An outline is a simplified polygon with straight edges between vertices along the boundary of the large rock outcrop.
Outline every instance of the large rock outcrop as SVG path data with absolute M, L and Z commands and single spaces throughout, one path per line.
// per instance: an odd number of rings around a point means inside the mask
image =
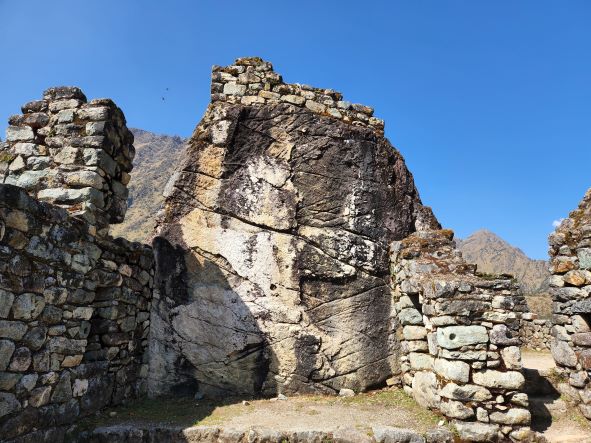
M 211 395 L 242 395 L 303 392 L 332 392 L 344 387 L 361 390 L 384 382 L 398 367 L 397 319 L 392 306 L 388 270 L 388 244 L 412 234 L 419 225 L 438 226 L 430 210 L 422 205 L 412 177 L 401 156 L 383 136 L 383 122 L 373 116 L 372 108 L 345 102 L 337 91 L 285 84 L 268 63 L 256 58 L 245 58 L 226 68 L 213 67 L 212 101 L 189 142 L 185 158 L 165 190 L 166 199 L 154 240 L 157 269 L 157 288 L 152 313 L 150 387 L 152 394 L 180 391 L 199 391 Z

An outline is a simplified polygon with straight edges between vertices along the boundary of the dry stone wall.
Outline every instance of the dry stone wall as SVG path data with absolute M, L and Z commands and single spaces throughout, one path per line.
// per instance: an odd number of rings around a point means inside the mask
M 577 403 L 584 416 L 591 420 L 591 249 L 591 190 L 588 190 L 579 207 L 570 214 L 549 237 L 549 249 L 551 269 L 550 290 L 553 302 L 552 354 L 558 367 L 568 380 L 568 384 L 564 383 L 558 388 L 569 398 Z
M 417 232 L 391 246 L 391 257 L 395 306 L 401 326 L 402 374 L 404 389 L 425 407 L 437 410 L 454 421 L 461 437 L 469 441 L 495 441 L 524 440 L 530 433 L 529 424 L 528 397 L 523 391 L 525 381 L 521 371 L 521 361 L 519 331 L 520 313 L 526 310 L 525 302 L 513 280 L 505 278 L 481 278 L 476 273 L 476 266 L 467 264 L 455 248 L 452 231 L 443 230 L 427 230 Z
M 212 102 L 222 102 L 247 105 L 262 105 L 276 103 L 285 103 L 304 108 L 314 113 L 332 117 L 354 125 L 371 128 L 378 133 L 383 135 L 384 127 L 384 121 L 373 116 L 374 111 L 371 107 L 360 104 L 355 104 L 344 100 L 341 93 L 331 89 L 322 89 L 300 84 L 287 84 L 283 82 L 282 76 L 273 71 L 273 65 L 257 57 L 237 59 L 235 63 L 226 67 L 214 66 L 212 70 L 211 98 Z
M 98 221 L 119 220 L 123 206 L 95 206 L 88 188 L 56 188 L 63 177 L 93 171 L 103 180 L 101 194 L 115 203 L 110 174 L 102 175 L 98 168 L 59 163 L 63 153 L 77 150 L 76 159 L 85 158 L 87 149 L 103 159 L 100 148 L 78 145 L 78 131 L 54 134 L 62 124 L 51 125 L 64 106 L 75 115 L 75 126 L 82 126 L 79 111 L 95 112 L 95 108 L 81 105 L 83 94 L 75 88 L 55 88 L 45 94 L 46 100 L 26 105 L 22 109 L 35 109 L 34 113 L 25 114 L 23 122 L 12 117 L 3 158 L 8 165 L 6 181 L 20 183 L 27 176 L 27 187 L 0 184 L 0 435 L 3 441 L 61 441 L 67 425 L 108 405 L 118 404 L 143 393 L 146 388 L 149 317 L 153 280 L 153 255 L 150 247 L 107 236 L 108 224 L 94 225 Z M 75 202 L 59 200 L 59 205 L 38 200 L 47 186 L 66 192 L 73 189 L 84 190 Z M 114 112 L 112 121 L 106 121 L 104 127 L 115 126 L 125 121 L 105 99 L 90 103 L 102 103 Z M 61 147 L 57 147 L 47 140 L 52 134 L 60 138 Z M 55 103 L 60 103 L 56 116 L 51 114 Z M 50 128 L 43 137 L 39 134 L 42 128 Z M 36 161 L 43 156 L 44 170 Z
M 133 136 L 125 125 L 125 118 L 120 109 L 109 99 L 98 99 L 88 102 L 82 91 L 75 87 L 58 87 L 45 90 L 42 100 L 33 101 L 23 105 L 21 115 L 11 116 L 6 134 L 6 143 L 0 151 L 0 177 L 3 183 L 19 186 L 40 200 L 50 202 L 68 209 L 72 215 L 83 217 L 91 225 L 91 229 L 106 230 L 110 223 L 121 223 L 127 208 L 128 184 L 134 155 Z
M 549 350 L 551 346 L 552 336 L 551 332 L 552 326 L 552 322 L 550 319 L 538 318 L 537 314 L 529 312 L 524 312 L 521 317 L 521 322 L 519 334 L 524 348 L 540 351 L 545 350 Z

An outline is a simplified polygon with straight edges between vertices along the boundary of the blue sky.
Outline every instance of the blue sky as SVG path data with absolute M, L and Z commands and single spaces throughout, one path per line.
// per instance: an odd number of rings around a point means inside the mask
M 546 238 L 554 222 L 575 208 L 591 181 L 591 1 L 504 0 L 310 1 L 173 1 L 122 0 L 80 1 L 0 0 L 0 130 L 3 134 L 8 116 L 18 112 L 22 103 L 39 97 L 45 88 L 56 85 L 79 85 L 89 97 L 112 97 L 124 111 L 131 126 L 162 133 L 189 136 L 208 104 L 210 65 L 231 63 L 238 56 L 257 55 L 271 61 L 287 81 L 338 89 L 348 100 L 374 106 L 376 115 L 386 120 L 386 135 L 404 155 L 425 203 L 432 206 L 441 223 L 463 238 L 478 228 L 489 228 L 534 258 L 546 258 Z

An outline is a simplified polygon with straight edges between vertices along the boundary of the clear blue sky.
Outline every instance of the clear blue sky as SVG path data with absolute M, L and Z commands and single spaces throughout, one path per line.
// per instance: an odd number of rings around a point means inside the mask
M 535 258 L 546 258 L 546 238 L 555 220 L 565 216 L 578 202 L 591 183 L 591 1 L 504 0 L 310 1 L 129 1 L 0 0 L 0 129 L 3 134 L 8 116 L 18 112 L 20 104 L 40 96 L 45 88 L 56 85 L 79 85 L 89 97 L 111 97 L 122 107 L 131 126 L 162 133 L 189 136 L 208 103 L 210 65 L 231 63 L 238 56 L 257 55 L 271 61 L 286 80 L 340 90 L 348 100 L 374 106 L 378 116 L 386 120 L 386 135 L 404 155 L 426 204 L 431 205 L 441 222 L 462 238 L 479 228 L 487 227 Z

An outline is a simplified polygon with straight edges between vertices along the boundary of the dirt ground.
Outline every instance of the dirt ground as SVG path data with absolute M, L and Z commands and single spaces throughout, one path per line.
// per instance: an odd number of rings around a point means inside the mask
M 221 426 L 232 428 L 280 428 L 286 431 L 324 430 L 331 431 L 341 428 L 354 428 L 369 433 L 372 425 L 380 425 L 407 428 L 420 432 L 424 432 L 437 426 L 442 417 L 424 409 L 400 389 L 386 389 L 361 394 L 347 398 L 320 396 L 306 396 L 290 397 L 284 400 L 276 399 L 227 399 L 221 403 L 205 399 L 197 401 L 189 398 L 147 399 L 125 406 L 110 409 L 83 422 L 82 428 L 131 423 L 153 423 L 187 426 L 202 425 Z M 551 443 L 591 443 L 591 426 L 575 407 L 564 401 L 559 394 L 530 396 L 531 409 L 536 418 L 532 427 L 543 434 Z M 524 368 L 537 371 L 541 374 L 551 374 L 555 365 L 550 353 L 524 350 L 522 355 Z
M 541 370 L 549 370 L 556 367 L 553 357 L 549 351 L 544 351 L 522 350 L 522 363 L 524 368 L 534 369 Z
M 534 418 L 532 427 L 543 434 L 551 443 L 591 443 L 591 425 L 574 406 L 565 401 L 558 392 L 536 396 L 530 396 L 530 409 Z M 549 351 L 536 351 L 522 350 L 522 362 L 524 368 L 538 371 L 541 376 L 552 376 L 553 371 L 556 367 L 553 359 Z
M 436 427 L 441 417 L 422 408 L 403 392 L 397 389 L 389 389 L 361 394 L 347 398 L 320 396 L 306 396 L 290 397 L 285 400 L 273 399 L 247 400 L 245 404 L 241 399 L 229 400 L 223 404 L 203 400 L 197 401 L 189 399 L 143 400 L 128 406 L 109 409 L 100 415 L 87 420 L 82 424 L 83 428 L 129 423 L 161 423 L 187 426 L 200 425 L 222 425 L 229 428 L 279 428 L 286 431 L 320 430 L 331 431 L 341 428 L 355 428 L 361 431 L 370 431 L 372 425 L 380 425 L 407 428 L 420 432 L 425 432 Z

